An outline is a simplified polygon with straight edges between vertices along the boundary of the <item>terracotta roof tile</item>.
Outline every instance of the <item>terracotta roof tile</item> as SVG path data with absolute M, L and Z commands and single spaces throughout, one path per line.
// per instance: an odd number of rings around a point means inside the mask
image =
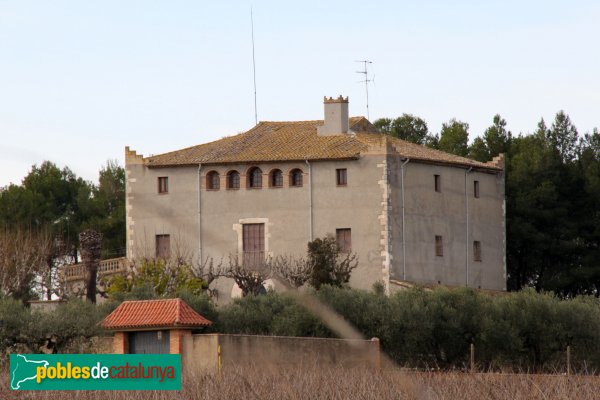
M 126 301 L 121 304 L 110 314 L 102 321 L 101 325 L 104 329 L 113 330 L 123 330 L 139 328 L 168 327 L 194 327 L 207 326 L 213 323 L 197 313 L 186 303 L 181 299 L 175 299 L 148 300 L 142 301 Z
M 317 127 L 323 125 L 323 120 L 278 122 L 262 121 L 247 132 L 208 143 L 150 157 L 143 159 L 146 165 L 152 167 L 207 164 L 318 160 L 355 159 L 371 148 L 388 143 L 399 155 L 414 160 L 463 165 L 495 170 L 501 170 L 498 167 L 466 158 L 457 156 L 383 135 L 364 117 L 351 117 L 349 123 L 350 129 L 354 134 L 326 136 L 317 136 Z
M 402 156 L 414 160 L 427 161 L 437 163 L 442 163 L 496 170 L 503 170 L 490 163 L 485 163 L 441 151 L 396 138 L 390 137 L 389 139 L 396 152 Z

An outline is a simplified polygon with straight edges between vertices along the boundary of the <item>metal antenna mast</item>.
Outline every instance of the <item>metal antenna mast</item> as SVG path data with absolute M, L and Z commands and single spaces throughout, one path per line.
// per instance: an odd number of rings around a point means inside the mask
M 251 6 L 251 23 L 252 49 L 253 71 L 254 93 L 254 97 L 255 119 L 255 124 L 257 124 L 258 123 L 257 118 L 257 100 L 256 79 L 256 74 L 255 53 L 254 37 L 253 16 L 253 11 Z
M 358 82 L 363 83 L 365 83 L 366 95 L 366 101 L 367 119 L 370 119 L 369 110 L 369 101 L 368 88 L 368 84 L 374 80 L 370 79 L 369 80 L 367 66 L 368 64 L 372 64 L 372 61 L 366 60 L 358 60 L 354 62 L 363 63 L 364 67 L 364 70 L 358 71 L 355 73 L 364 74 L 365 78 L 364 80 Z

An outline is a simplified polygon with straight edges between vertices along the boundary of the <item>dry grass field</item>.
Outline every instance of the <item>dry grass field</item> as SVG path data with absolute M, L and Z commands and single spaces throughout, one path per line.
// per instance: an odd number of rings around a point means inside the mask
M 489 373 L 473 374 L 441 372 L 432 373 L 422 372 L 327 369 L 315 369 L 300 370 L 294 369 L 264 370 L 250 369 L 230 369 L 219 375 L 204 375 L 184 378 L 184 389 L 180 392 L 36 392 L 11 392 L 8 388 L 8 372 L 4 371 L 1 382 L 0 399 L 137 399 L 142 400 L 165 399 L 363 399 L 478 399 L 596 399 L 600 397 L 600 376 L 573 376 L 517 374 L 493 374 Z

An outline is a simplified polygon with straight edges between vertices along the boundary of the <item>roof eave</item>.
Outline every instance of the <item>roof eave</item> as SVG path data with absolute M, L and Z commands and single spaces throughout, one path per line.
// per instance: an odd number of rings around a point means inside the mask
M 169 330 L 185 328 L 191 328 L 189 329 L 207 327 L 212 325 L 212 322 L 204 324 L 184 324 L 152 325 L 143 325 L 123 326 L 107 327 L 103 327 L 104 330 L 111 331 L 121 331 L 125 332 L 138 331 L 150 331 L 159 329 L 162 330 Z
M 360 154 L 348 157 L 333 157 L 321 158 L 317 157 L 313 158 L 309 157 L 305 158 L 290 159 L 272 160 L 244 160 L 236 161 L 214 162 L 179 163 L 144 164 L 147 168 L 152 168 L 187 167 L 196 167 L 199 165 L 207 166 L 226 165 L 253 164 L 265 164 L 289 162 L 303 162 L 308 161 L 312 162 L 333 161 L 351 161 L 360 159 Z
M 411 162 L 413 161 L 422 163 L 426 164 L 435 165 L 449 166 L 466 169 L 471 168 L 480 172 L 495 173 L 503 172 L 504 170 L 502 168 L 491 166 L 475 165 L 466 163 L 454 162 L 438 160 L 434 160 L 418 158 L 413 158 L 407 157 L 405 158 L 410 158 Z

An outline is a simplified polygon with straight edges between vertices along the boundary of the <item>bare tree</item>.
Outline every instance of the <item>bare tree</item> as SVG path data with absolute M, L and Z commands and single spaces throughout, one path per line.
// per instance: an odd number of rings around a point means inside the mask
M 226 276 L 226 272 L 223 266 L 223 262 L 222 258 L 218 263 L 212 257 L 208 257 L 190 264 L 193 265 L 192 269 L 195 276 L 202 279 L 209 285 L 217 279 L 221 277 Z
M 312 275 L 313 267 L 313 263 L 307 259 L 302 257 L 282 256 L 280 255 L 275 258 L 272 263 L 274 273 L 293 288 L 297 289 L 309 281 Z
M 28 230 L 17 229 L 15 230 L 0 230 L 0 290 L 5 294 L 21 300 L 27 300 L 31 293 L 34 283 L 35 278 L 45 271 L 47 258 L 50 251 L 52 242 L 50 236 L 45 232 L 35 232 Z
M 259 294 L 264 289 L 263 285 L 264 281 L 270 278 L 272 274 L 272 264 L 270 259 L 267 259 L 262 262 L 240 263 L 238 255 L 229 255 L 229 265 L 227 266 L 225 276 L 232 278 L 242 291 L 242 296 L 246 296 L 249 294 Z

